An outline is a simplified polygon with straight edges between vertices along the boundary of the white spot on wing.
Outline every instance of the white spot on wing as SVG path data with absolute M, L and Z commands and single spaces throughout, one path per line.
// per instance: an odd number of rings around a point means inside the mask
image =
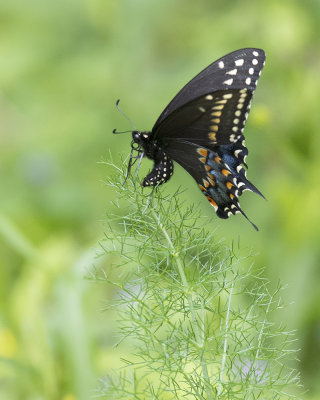
M 213 98 L 213 96 L 209 94 L 210 95 L 208 95 L 204 98 L 207 100 L 212 100 Z
M 227 85 L 231 85 L 233 83 L 233 79 L 231 79 L 233 78 L 229 79 L 223 82 L 223 84 Z
M 206 111 L 205 108 L 204 108 L 200 106 L 198 107 L 199 111 L 204 112 Z
M 245 82 L 248 86 L 249 85 L 251 84 L 251 78 L 248 77 Z
M 252 62 L 253 65 L 257 65 L 258 64 L 258 60 L 257 59 L 253 59 Z
M 224 63 L 225 62 L 221 61 L 218 63 L 219 68 L 222 69 L 224 68 Z
M 259 57 L 259 53 L 257 51 L 253 51 L 253 55 L 257 57 L 258 55 Z
M 232 75 L 236 75 L 237 73 L 237 69 L 232 69 L 234 70 L 227 71 L 226 74 Z
M 235 61 L 235 65 L 238 66 L 242 66 L 244 63 L 244 59 L 239 59 Z
M 249 74 L 252 75 L 254 74 L 254 68 L 250 67 L 252 68 L 249 68 Z

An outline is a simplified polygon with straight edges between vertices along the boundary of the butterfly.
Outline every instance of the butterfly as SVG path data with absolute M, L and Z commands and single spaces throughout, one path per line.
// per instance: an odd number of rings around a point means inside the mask
M 186 84 L 162 112 L 151 131 L 143 132 L 136 130 L 132 131 L 131 155 L 129 169 L 133 163 L 132 151 L 136 150 L 140 159 L 145 156 L 154 161 L 153 168 L 142 181 L 142 186 L 156 187 L 168 181 L 174 172 L 174 161 L 181 165 L 194 179 L 202 192 L 214 208 L 218 217 L 225 219 L 239 212 L 258 230 L 242 210 L 239 203 L 239 198 L 245 190 L 250 190 L 264 197 L 261 192 L 246 178 L 246 157 L 248 153 L 243 135 L 243 131 L 250 108 L 252 97 L 265 62 L 265 51 L 255 48 L 244 48 L 228 54 L 211 64 Z

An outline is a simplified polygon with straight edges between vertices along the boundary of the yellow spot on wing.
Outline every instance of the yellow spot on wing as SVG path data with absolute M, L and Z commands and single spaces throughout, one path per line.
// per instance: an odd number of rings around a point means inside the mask
M 227 99 L 221 99 L 223 100 L 219 100 L 214 103 L 216 104 L 226 104 L 227 103 Z
M 214 132 L 209 132 L 209 139 L 213 140 L 211 141 L 216 141 L 216 133 Z
M 214 116 L 220 117 L 222 113 L 221 111 L 214 111 L 216 112 L 212 112 L 211 115 Z
M 211 125 L 210 128 L 212 131 L 217 132 L 218 130 L 218 125 Z

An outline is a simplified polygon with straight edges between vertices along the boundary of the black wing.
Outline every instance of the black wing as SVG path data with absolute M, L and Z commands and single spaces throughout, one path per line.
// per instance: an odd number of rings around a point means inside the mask
M 263 50 L 257 49 L 243 49 L 229 54 L 209 66 L 184 87 L 161 114 L 152 131 L 152 137 L 169 156 L 176 161 L 191 174 L 216 210 L 217 215 L 222 218 L 227 218 L 232 214 L 240 212 L 247 218 L 239 206 L 238 199 L 244 190 L 251 190 L 262 196 L 261 192 L 246 178 L 246 173 L 241 164 L 246 166 L 245 159 L 248 153 L 242 132 L 249 112 L 253 93 L 265 61 L 265 54 Z
M 175 111 L 184 105 L 197 98 L 220 90 L 231 89 L 239 89 L 246 88 L 252 92 L 255 90 L 256 84 L 265 61 L 265 54 L 262 49 L 250 48 L 244 48 L 228 54 L 211 64 L 190 81 L 174 98 L 164 110 L 159 117 L 154 126 L 153 131 L 156 131 L 162 122 Z
M 217 215 L 221 218 L 227 218 L 232 214 L 240 213 L 248 219 L 256 230 L 258 229 L 248 218 L 241 208 L 238 199 L 243 189 L 239 186 L 239 182 L 247 181 L 245 177 L 243 169 L 238 172 L 234 170 L 215 152 L 208 149 L 185 141 L 179 140 L 178 146 L 176 141 L 167 147 L 166 153 L 188 171 L 198 184 L 201 190 L 215 209 Z
M 231 89 L 214 92 L 196 99 L 188 103 L 172 113 L 169 117 L 164 120 L 153 134 L 155 139 L 164 145 L 167 139 L 182 139 L 214 149 L 216 145 L 224 145 L 237 142 L 242 137 L 242 133 L 250 108 L 252 96 L 252 92 L 245 88 L 240 89 Z

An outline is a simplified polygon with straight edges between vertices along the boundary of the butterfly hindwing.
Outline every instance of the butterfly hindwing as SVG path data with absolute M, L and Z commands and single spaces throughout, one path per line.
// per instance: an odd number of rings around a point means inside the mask
M 239 203 L 239 197 L 246 186 L 245 182 L 240 190 L 238 186 L 240 182 L 244 182 L 241 173 L 234 170 L 220 157 L 218 153 L 201 146 L 196 145 L 185 141 L 179 141 L 179 146 L 168 146 L 167 154 L 182 166 L 196 181 L 199 187 L 215 210 L 217 215 L 221 218 L 228 218 L 231 214 L 241 213 L 248 219 L 242 210 Z M 253 226 L 257 229 L 254 223 Z

